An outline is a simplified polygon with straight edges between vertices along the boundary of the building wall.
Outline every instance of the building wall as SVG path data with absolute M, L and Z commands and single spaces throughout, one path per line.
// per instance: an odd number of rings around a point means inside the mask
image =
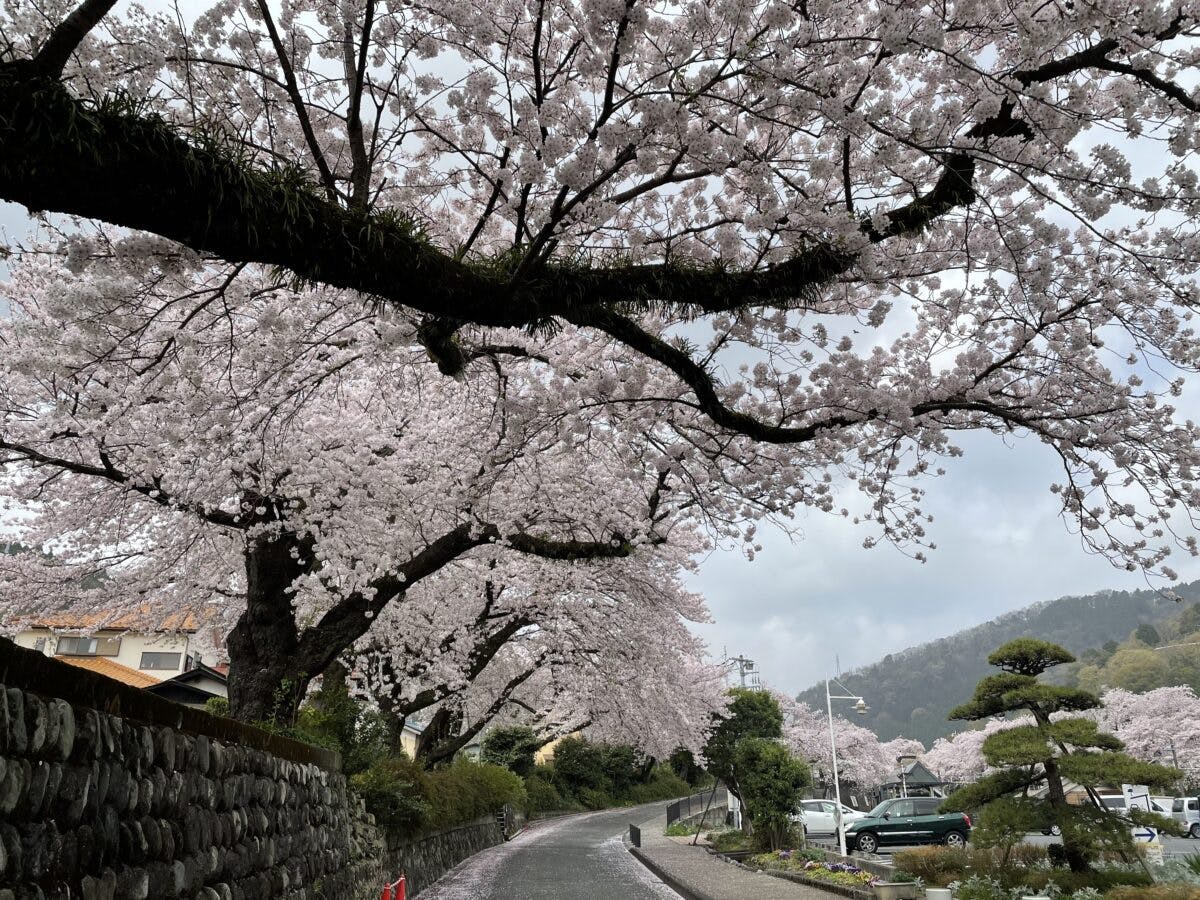
M 227 684 L 212 678 L 206 677 L 200 677 L 190 682 L 191 685 L 220 697 L 228 697 Z
M 164 680 L 183 672 L 190 643 L 189 635 L 176 633 L 154 634 L 142 634 L 107 632 L 98 632 L 97 636 L 120 637 L 119 654 L 106 658 L 160 680 Z M 21 631 L 14 638 L 16 645 L 34 650 L 39 639 L 45 641 L 42 651 L 45 655 L 56 656 L 58 637 L 67 635 L 57 635 L 44 628 Z M 180 659 L 175 669 L 141 669 L 142 652 L 158 652 L 179 653 Z

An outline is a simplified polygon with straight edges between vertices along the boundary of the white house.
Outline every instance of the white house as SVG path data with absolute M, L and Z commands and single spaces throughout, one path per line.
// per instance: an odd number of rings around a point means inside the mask
M 218 656 L 219 640 L 191 614 L 174 613 L 148 624 L 146 616 L 130 616 L 111 619 L 103 614 L 83 615 L 68 613 L 51 613 L 29 623 L 12 637 L 18 646 L 40 651 L 70 664 L 89 669 L 138 687 L 144 687 L 173 678 L 200 665 L 217 666 L 221 661 Z

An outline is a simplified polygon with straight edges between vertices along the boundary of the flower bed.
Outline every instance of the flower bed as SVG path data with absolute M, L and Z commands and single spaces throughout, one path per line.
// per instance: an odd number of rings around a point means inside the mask
M 777 872 L 784 873 L 796 880 L 808 881 L 818 885 L 833 885 L 839 887 L 866 891 L 875 883 L 881 880 L 875 874 L 863 870 L 851 864 L 825 862 L 823 855 L 819 851 L 797 850 L 781 850 L 752 857 L 748 862 L 773 874 Z

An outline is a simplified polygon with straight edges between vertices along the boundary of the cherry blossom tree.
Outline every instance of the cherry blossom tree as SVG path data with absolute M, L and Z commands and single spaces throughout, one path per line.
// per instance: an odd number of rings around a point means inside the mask
M 921 758 L 926 767 L 946 782 L 972 782 L 992 771 L 983 756 L 982 745 L 987 738 L 997 732 L 1020 726 L 1030 725 L 1033 721 L 1031 716 L 1019 716 L 1012 718 L 992 718 L 983 723 L 982 727 L 968 729 L 949 736 L 937 739 Z
M 75 237 L 66 251 L 23 255 L 6 290 L 15 312 L 0 324 L 5 353 L 0 391 L 3 495 L 22 510 L 21 542 L 48 552 L 5 557 L 4 620 L 16 624 L 52 604 L 101 611 L 111 619 L 168 607 L 222 618 L 229 627 L 230 693 L 234 713 L 246 718 L 290 717 L 309 680 L 362 638 L 393 603 L 405 611 L 386 627 L 403 642 L 415 617 L 451 635 L 491 613 L 454 600 L 456 590 L 483 590 L 481 571 L 514 586 L 503 626 L 554 628 L 541 614 L 570 590 L 602 603 L 624 585 L 619 615 L 628 617 L 630 639 L 655 627 L 661 640 L 679 636 L 679 617 L 704 618 L 703 605 L 674 584 L 680 569 L 732 520 L 743 495 L 729 491 L 677 491 L 692 476 L 659 417 L 602 403 L 612 369 L 576 376 L 578 357 L 596 352 L 575 332 L 542 342 L 535 356 L 522 349 L 520 334 L 508 334 L 471 364 L 483 371 L 462 382 L 441 377 L 415 342 L 415 326 L 400 316 L 367 314 L 356 298 L 324 290 L 296 290 L 260 271 L 219 269 L 140 237 L 116 239 Z M 582 560 L 597 569 L 575 583 L 559 572 Z M 579 399 L 574 414 L 547 400 L 567 392 Z M 83 575 L 105 575 L 86 589 Z
M 479 357 L 500 329 L 518 329 L 530 353 L 560 330 L 634 350 L 663 392 L 626 385 L 618 402 L 698 409 L 707 421 L 700 442 L 752 439 L 803 503 L 868 523 L 867 543 L 888 539 L 921 556 L 932 543 L 920 505 L 920 479 L 936 472 L 961 429 L 1032 435 L 1062 461 L 1061 512 L 1086 545 L 1121 566 L 1170 575 L 1165 558 L 1176 544 L 1193 553 L 1197 427 L 1176 414 L 1173 397 L 1198 361 L 1191 321 L 1198 253 L 1195 99 L 1187 74 L 1195 65 L 1196 12 L 1182 0 L 1115 0 L 1102 6 L 1001 0 L 941 3 L 739 0 L 683 5 L 635 0 L 508 0 L 407 5 L 367 0 L 216 0 L 203 11 L 160 14 L 112 0 L 5 0 L 0 17 L 0 196 L 31 208 L 100 220 L 166 238 L 200 255 L 215 273 L 260 265 L 357 298 L 362 316 L 413 321 L 413 335 L 444 374 L 492 379 Z M 834 499 L 834 474 L 866 494 L 861 509 Z M 756 472 L 742 486 L 752 506 L 762 485 Z
M 1183 771 L 1189 784 L 1200 782 L 1200 701 L 1190 686 L 1170 686 L 1137 694 L 1121 689 L 1110 689 L 1102 694 L 1102 706 L 1095 715 L 1101 728 L 1110 731 L 1125 744 L 1126 752 L 1137 759 L 1168 765 Z
M 873 731 L 855 724 L 840 716 L 834 716 L 834 731 L 837 747 L 839 776 L 841 780 L 869 789 L 891 780 L 898 770 L 898 757 L 905 755 L 920 755 L 926 749 L 919 742 L 901 737 L 882 743 Z M 785 717 L 784 737 L 793 753 L 814 763 L 827 779 L 832 777 L 832 756 L 828 718 L 826 714 L 792 698 L 777 693 Z
M 529 724 L 544 743 L 579 730 L 595 740 L 632 745 L 661 760 L 681 745 L 698 751 L 713 715 L 726 703 L 720 667 L 703 662 L 705 648 L 685 624 L 707 617 L 702 599 L 642 564 L 650 557 L 637 555 L 606 566 L 541 567 L 535 584 L 521 585 L 514 580 L 527 574 L 527 564 L 477 566 L 469 560 L 447 568 L 421 585 L 421 594 L 388 608 L 361 642 L 354 669 L 356 684 L 399 726 L 418 716 L 425 724 L 416 754 L 430 764 L 452 756 L 494 723 Z M 484 576 L 477 612 L 465 618 L 461 607 L 470 593 L 472 567 Z

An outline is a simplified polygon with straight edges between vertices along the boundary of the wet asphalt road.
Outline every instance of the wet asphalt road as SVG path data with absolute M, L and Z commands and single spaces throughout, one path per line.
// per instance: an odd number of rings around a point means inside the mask
M 680 900 L 679 896 L 645 868 L 627 851 L 621 839 L 631 822 L 636 824 L 662 814 L 662 802 L 639 807 L 577 815 L 535 823 L 511 841 L 476 854 L 419 895 L 419 900 L 594 900 L 600 896 L 627 900 Z

